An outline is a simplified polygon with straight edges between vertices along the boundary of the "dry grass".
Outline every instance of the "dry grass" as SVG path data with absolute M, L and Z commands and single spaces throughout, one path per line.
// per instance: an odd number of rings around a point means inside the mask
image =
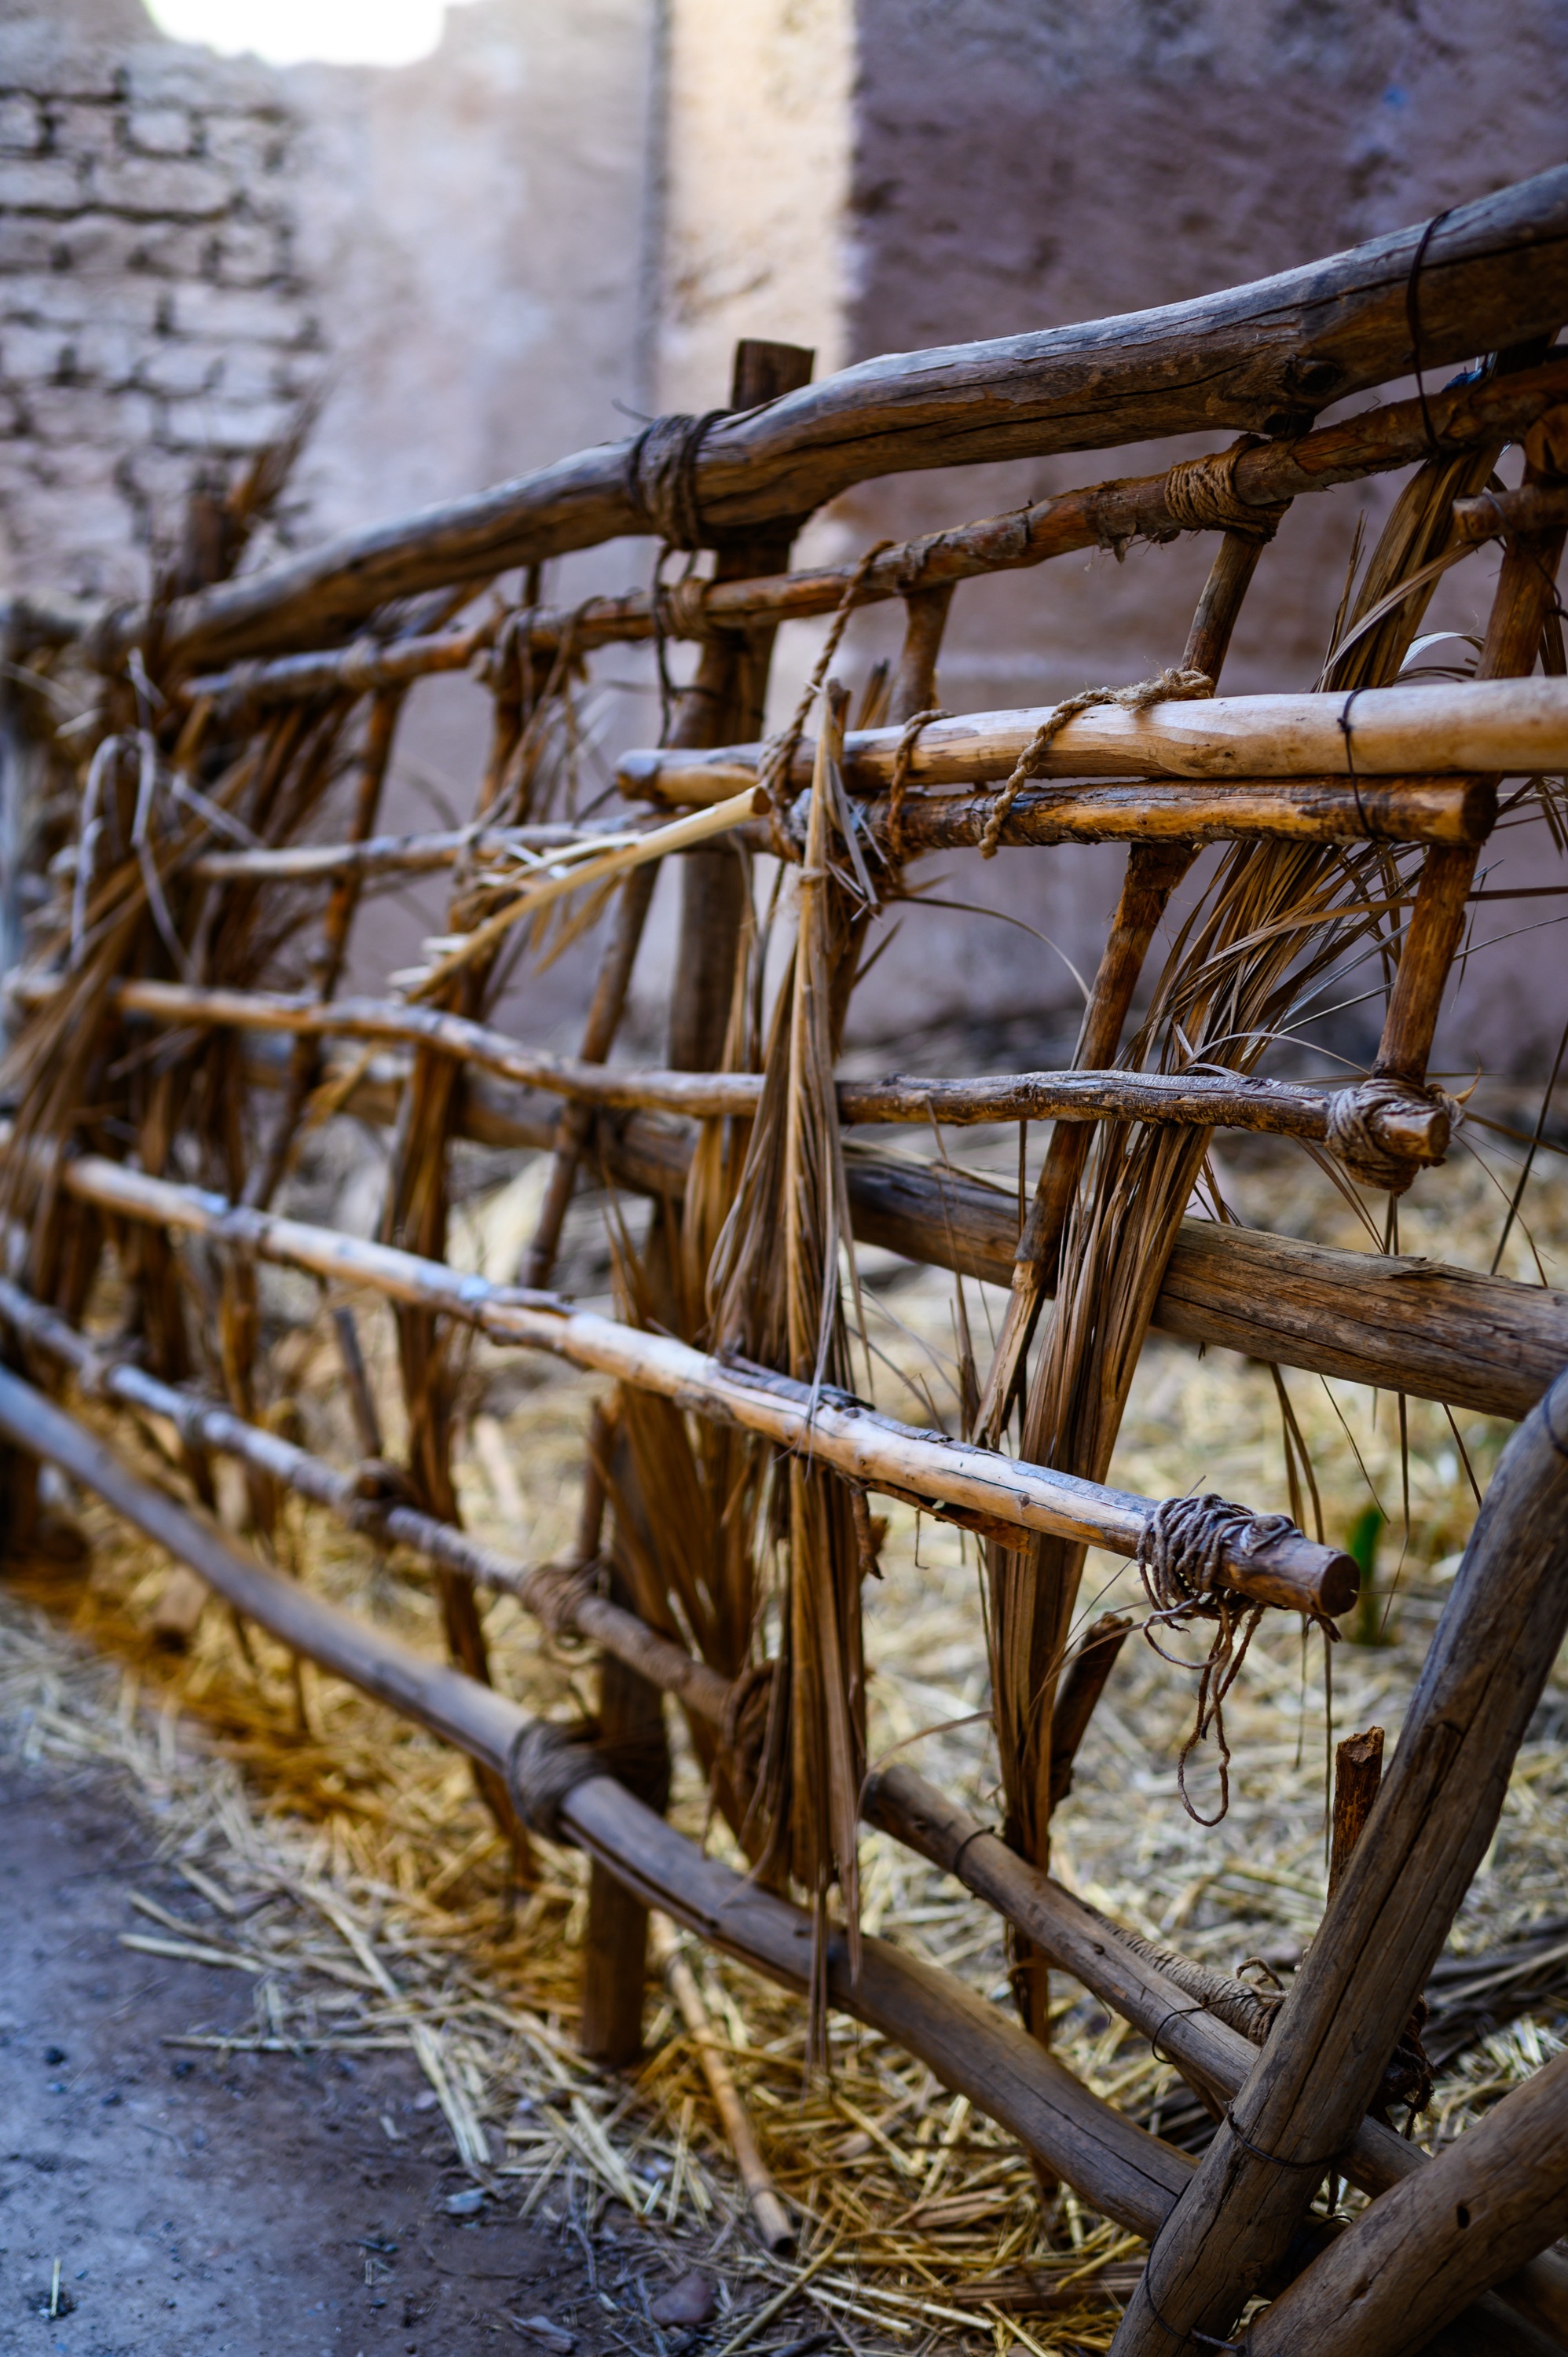
M 654 2007 L 647 2064 L 623 2080 L 589 2071 L 572 2046 L 586 1878 L 575 1854 L 551 1851 L 536 1890 L 509 1891 L 502 1852 L 462 1761 L 373 1705 L 304 1669 L 210 1607 L 188 1654 L 160 1652 L 150 1631 L 165 1562 L 91 1505 L 93 1561 L 84 1577 L 36 1567 L 12 1582 L 0 1620 L 0 1692 L 9 1739 L 45 1764 L 103 1763 L 126 1777 L 166 1854 L 232 1900 L 278 1887 L 289 1902 L 239 1922 L 213 1905 L 211 1944 L 249 1959 L 259 2040 L 412 2046 L 450 2124 L 455 2154 L 501 2194 L 565 2216 L 616 2198 L 714 2259 L 732 2301 L 748 2309 L 793 2272 L 757 2252 L 691 2045 L 667 2003 Z M 835 2020 L 830 2075 L 806 2073 L 807 2007 L 723 1959 L 700 1966 L 767 2158 L 802 2223 L 801 2264 L 835 2250 L 803 2292 L 860 2349 L 993 2345 L 1058 2351 L 1107 2347 L 1136 2244 L 1065 2199 L 1042 2224 L 1029 2169 L 1006 2139 L 881 2039 Z M 1259 1953 L 1284 1971 L 1313 1932 L 1322 1903 L 1326 1724 L 1322 1646 L 1271 1615 L 1231 1700 L 1232 1808 L 1205 1834 L 1178 1807 L 1174 1758 L 1191 1715 L 1191 1685 L 1138 1642 L 1126 1649 L 1056 1824 L 1055 1863 L 1069 1882 L 1140 1927 L 1230 1968 Z M 1296 1374 L 1290 1384 L 1333 1534 L 1342 1537 L 1375 1491 L 1390 1519 L 1380 1562 L 1389 1642 L 1336 1647 L 1332 1731 L 1397 1723 L 1474 1512 L 1459 1444 L 1483 1487 L 1507 1427 L 1411 1404 L 1409 1544 L 1403 1544 L 1401 1453 L 1393 1402 Z M 975 1565 L 968 1544 L 897 1506 L 866 1613 L 872 1759 L 905 1743 L 926 1773 L 993 1814 L 997 1769 L 983 1711 L 987 1683 Z M 1267 1370 L 1154 1341 L 1136 1379 L 1112 1478 L 1156 1495 L 1200 1482 L 1266 1509 L 1285 1501 L 1278 1405 Z M 484 1351 L 468 1367 L 465 1401 L 500 1412 L 535 1522 L 505 1531 L 475 1460 L 460 1457 L 457 1487 L 473 1525 L 542 1556 L 569 1541 L 592 1383 L 555 1365 Z M 1455 1935 L 1479 1949 L 1558 1908 L 1568 1858 L 1568 1686 L 1554 1686 Z M 863 1843 L 863 1921 L 1009 2003 L 998 1926 L 952 1884 L 877 1835 Z M 865 1255 L 884 1403 L 911 1413 L 906 1376 L 954 1415 L 952 1283 Z M 285 1511 L 280 1545 L 302 1577 L 435 1652 L 438 1609 L 415 1565 L 382 1562 L 295 1501 Z M 341 1457 L 352 1446 L 316 1289 L 269 1270 L 263 1285 L 274 1389 L 295 1397 L 311 1441 Z M 1180 2082 L 1073 1985 L 1053 1982 L 1060 2050 L 1104 2094 L 1179 2128 Z M 1220 1182 L 1243 1217 L 1348 1243 L 1351 1217 L 1305 1158 L 1235 1145 Z M 1449 2136 L 1568 2036 L 1563 2008 L 1551 1998 L 1453 2063 L 1423 2133 Z M 1486 1266 L 1503 1205 L 1479 1165 L 1463 1158 L 1419 1185 L 1401 1213 L 1403 1247 Z M 587 1652 L 549 1641 L 504 1598 L 485 1613 L 499 1682 L 528 1706 L 559 1712 L 591 1694 Z M 1553 1157 L 1529 1199 L 1530 1235 L 1552 1275 L 1568 1266 L 1568 1188 Z M 364 1334 L 396 1446 L 391 1323 L 367 1309 Z M 1084 1609 L 1136 1602 L 1126 1568 L 1090 1557 Z M 695 1762 L 682 1755 L 674 1813 L 695 1835 L 705 1814 Z M 757 2337 L 761 2349 L 799 2336 L 799 2309 Z M 969 1291 L 977 1349 L 998 1305 Z M 1529 1275 L 1532 1243 L 1519 1238 L 1508 1265 Z M 126 1921 L 133 1937 L 163 1937 L 156 1922 Z

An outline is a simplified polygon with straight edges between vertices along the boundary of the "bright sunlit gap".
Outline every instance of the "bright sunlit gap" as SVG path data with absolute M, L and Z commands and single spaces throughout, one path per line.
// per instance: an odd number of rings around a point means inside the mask
M 313 61 L 344 64 L 407 65 L 431 54 L 440 42 L 447 0 L 148 0 L 149 11 L 161 30 L 179 40 L 204 44 L 228 56 L 249 52 L 278 66 Z

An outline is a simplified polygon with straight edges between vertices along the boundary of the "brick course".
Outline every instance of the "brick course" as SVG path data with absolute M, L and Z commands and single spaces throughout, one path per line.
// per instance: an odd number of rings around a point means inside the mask
M 240 459 L 288 421 L 289 406 L 311 381 L 320 340 L 315 308 L 293 263 L 293 209 L 299 128 L 274 74 L 252 60 L 225 61 L 154 41 L 115 55 L 49 35 L 36 23 L 0 29 L 0 588 L 36 585 L 126 594 L 145 581 L 147 544 L 175 533 L 183 493 L 199 458 Z

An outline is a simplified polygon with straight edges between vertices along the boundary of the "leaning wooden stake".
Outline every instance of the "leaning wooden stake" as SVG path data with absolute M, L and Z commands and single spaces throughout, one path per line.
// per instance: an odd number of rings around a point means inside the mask
M 1516 1434 L 1496 1471 L 1371 1815 L 1283 2006 L 1269 2043 L 1160 2239 L 1114 2342 L 1116 2357 L 1150 2357 L 1186 2346 L 1195 2334 L 1226 2336 L 1241 2304 L 1282 2257 L 1299 2216 L 1365 2111 L 1498 1820 L 1516 1749 L 1568 1627 L 1568 1377 L 1562 1378 Z

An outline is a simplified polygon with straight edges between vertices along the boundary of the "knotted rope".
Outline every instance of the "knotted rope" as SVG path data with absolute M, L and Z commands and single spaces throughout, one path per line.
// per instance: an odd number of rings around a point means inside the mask
M 650 1737 L 630 1741 L 602 1741 L 594 1722 L 583 1720 L 566 1724 L 533 1719 L 521 1729 L 510 1750 L 506 1767 L 506 1783 L 520 1819 L 530 1831 L 557 1841 L 565 1838 L 561 1824 L 561 1807 L 576 1786 L 596 1777 L 613 1776 L 643 1801 L 661 1811 L 667 1803 L 670 1779 L 669 1754 L 661 1740 Z
M 1004 826 L 1019 792 L 1028 780 L 1044 773 L 1045 757 L 1055 738 L 1070 720 L 1088 708 L 1110 705 L 1138 711 L 1161 701 L 1190 700 L 1213 695 L 1213 682 L 1205 673 L 1169 668 L 1150 680 L 1118 688 L 1085 689 L 1058 704 L 1035 733 L 994 802 L 979 844 L 982 857 L 994 857 Z
M 671 585 L 656 578 L 653 589 L 659 632 L 663 637 L 688 640 L 702 640 L 714 635 L 705 615 L 706 599 L 713 584 L 707 576 L 690 572 Z
M 1265 1607 L 1246 1602 L 1219 1582 L 1228 1553 L 1251 1554 L 1297 1532 L 1289 1517 L 1279 1514 L 1258 1516 L 1214 1493 L 1165 1500 L 1155 1508 L 1140 1536 L 1135 1560 L 1152 1611 L 1144 1634 L 1161 1658 L 1185 1668 L 1200 1668 L 1195 1724 L 1182 1749 L 1177 1764 L 1178 1792 L 1186 1812 L 1200 1825 L 1217 1825 L 1228 1812 L 1230 1752 L 1223 1727 L 1223 1706 Z M 1193 1806 L 1185 1785 L 1188 1755 L 1212 1728 L 1217 1749 L 1220 1793 L 1219 1813 L 1207 1819 Z M 1156 1627 L 1174 1631 L 1199 1619 L 1212 1620 L 1218 1624 L 1209 1654 L 1199 1666 L 1165 1652 L 1152 1631 Z
M 1257 437 L 1244 435 L 1225 451 L 1178 460 L 1166 471 L 1164 501 L 1173 522 L 1182 531 L 1221 530 L 1264 543 L 1272 538 L 1290 501 L 1258 507 L 1243 500 L 1236 490 L 1234 479 L 1236 465 L 1241 455 L 1255 445 Z
M 696 470 L 702 442 L 714 421 L 731 413 L 720 407 L 696 416 L 677 413 L 656 417 L 634 440 L 628 454 L 625 481 L 628 497 L 645 529 L 672 548 L 691 552 L 703 544 L 703 526 L 697 495 Z
M 1336 1091 L 1328 1100 L 1327 1145 L 1354 1179 L 1369 1188 L 1395 1195 L 1403 1194 L 1425 1159 L 1390 1144 L 1382 1125 L 1389 1114 L 1436 1109 L 1444 1112 L 1450 1125 L 1460 1116 L 1458 1103 L 1443 1091 L 1392 1075 L 1372 1075 L 1349 1088 Z
M 902 866 L 905 855 L 902 823 L 902 811 L 913 754 L 918 737 L 930 723 L 950 716 L 944 709 L 935 707 L 916 714 L 904 723 L 895 755 L 889 791 L 886 828 L 887 859 L 892 866 Z
M 757 783 L 770 797 L 770 828 L 775 852 L 780 859 L 789 859 L 793 848 L 785 834 L 779 814 L 793 759 L 801 740 L 812 704 L 821 692 L 866 578 L 876 558 L 894 543 L 885 538 L 865 550 L 843 590 L 820 656 L 786 728 L 763 745 L 757 770 Z

